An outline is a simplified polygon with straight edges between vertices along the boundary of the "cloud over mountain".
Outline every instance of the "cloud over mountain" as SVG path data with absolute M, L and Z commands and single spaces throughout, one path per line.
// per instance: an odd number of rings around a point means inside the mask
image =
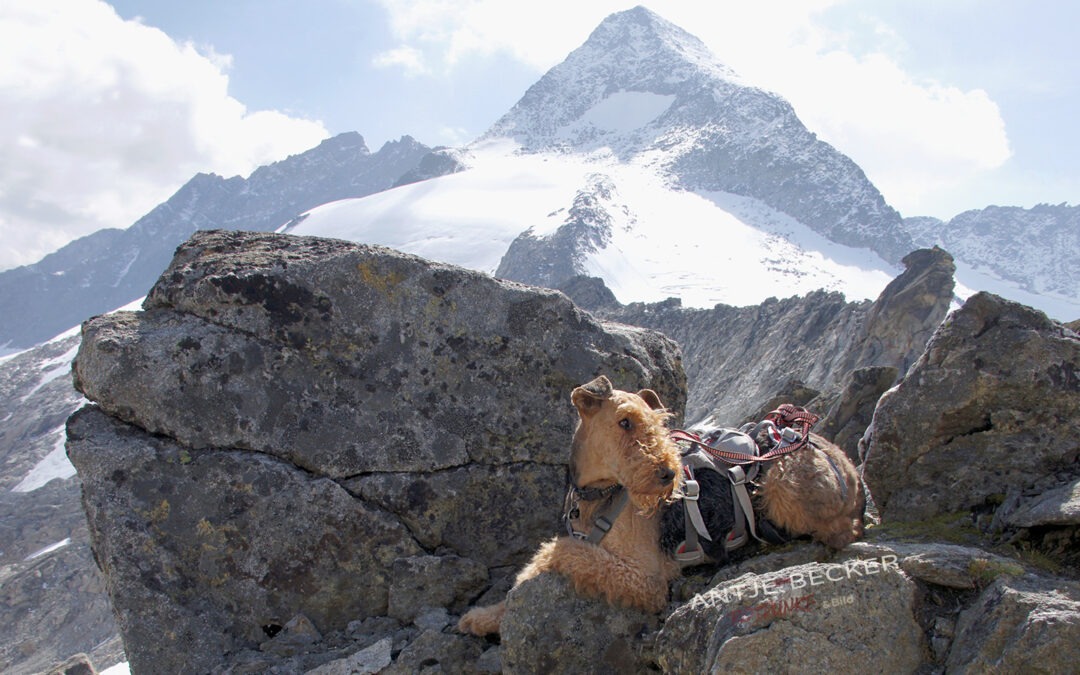
M 2 3 L 0 12 L 0 142 L 0 269 L 33 262 L 73 238 L 107 227 L 125 227 L 167 197 L 196 172 L 211 171 L 227 175 L 246 174 L 257 167 L 310 147 L 329 134 L 321 123 L 270 110 L 251 111 L 229 94 L 228 57 L 189 43 L 178 43 L 156 28 L 121 19 L 110 6 L 98 0 L 45 0 L 29 3 Z

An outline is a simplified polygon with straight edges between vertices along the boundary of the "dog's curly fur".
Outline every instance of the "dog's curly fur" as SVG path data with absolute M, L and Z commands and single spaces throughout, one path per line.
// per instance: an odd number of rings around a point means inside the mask
M 680 572 L 668 545 L 662 545 L 662 522 L 675 517 L 681 463 L 681 451 L 670 438 L 666 423 L 670 416 L 654 391 L 647 389 L 632 393 L 613 389 L 609 380 L 602 376 L 573 390 L 571 397 L 580 419 L 572 441 L 571 478 L 579 488 L 602 488 L 619 483 L 627 490 L 630 502 L 598 545 L 564 535 L 545 542 L 516 578 L 515 586 L 543 572 L 554 571 L 569 577 L 578 593 L 606 600 L 609 604 L 635 607 L 650 612 L 659 612 L 667 605 L 668 583 Z M 833 548 L 842 548 L 862 534 L 863 487 L 852 465 L 840 449 L 815 436 L 823 451 L 807 448 L 775 461 L 766 474 L 757 497 L 767 520 L 795 535 L 810 534 Z M 498 632 L 506 601 L 468 611 L 458 623 L 459 631 L 480 635 Z M 733 517 L 730 501 L 719 500 L 714 506 L 702 504 L 707 524 L 729 531 Z M 579 529 L 590 526 L 604 501 L 582 501 L 577 522 Z M 827 452 L 839 468 L 847 485 L 845 500 L 836 474 L 819 452 Z M 720 561 L 725 558 L 715 548 L 706 550 Z

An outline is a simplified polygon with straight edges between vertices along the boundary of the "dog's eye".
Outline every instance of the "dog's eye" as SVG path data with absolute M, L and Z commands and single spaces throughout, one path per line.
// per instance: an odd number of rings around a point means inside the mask
M 631 421 L 627 418 L 623 418 L 618 422 L 619 426 L 625 430 L 630 430 L 632 426 Z

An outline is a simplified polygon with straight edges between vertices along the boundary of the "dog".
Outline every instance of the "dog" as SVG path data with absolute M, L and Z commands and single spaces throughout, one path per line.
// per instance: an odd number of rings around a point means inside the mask
M 678 502 L 682 468 L 680 447 L 671 439 L 667 423 L 671 416 L 654 391 L 645 388 L 636 394 L 614 389 L 607 377 L 601 376 L 573 390 L 570 398 L 580 417 L 571 443 L 571 484 L 567 512 L 570 532 L 545 542 L 516 577 L 514 587 L 544 572 L 554 571 L 568 577 L 578 594 L 656 614 L 667 607 L 669 584 L 682 570 L 662 540 L 671 505 Z M 809 534 L 834 548 L 842 548 L 862 534 L 861 483 L 853 466 L 840 449 L 833 446 L 847 489 L 839 490 L 836 473 L 809 447 L 776 460 L 766 473 L 758 495 L 766 519 L 793 535 Z M 472 609 L 459 619 L 458 630 L 480 636 L 498 632 L 506 601 Z M 731 502 L 704 515 L 708 520 L 721 519 L 723 507 L 731 521 Z M 619 498 L 628 508 L 611 513 L 611 504 Z

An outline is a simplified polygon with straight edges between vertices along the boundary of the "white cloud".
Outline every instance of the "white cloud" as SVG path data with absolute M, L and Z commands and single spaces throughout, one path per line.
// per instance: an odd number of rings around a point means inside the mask
M 773 0 L 761 3 L 703 3 L 697 0 L 667 0 L 653 10 L 703 40 L 718 57 L 748 81 L 785 96 L 807 127 L 857 161 L 893 205 L 905 213 L 917 213 L 919 204 L 929 204 L 954 187 L 1002 166 L 1011 154 L 1004 123 L 997 105 L 983 89 L 968 90 L 903 71 L 898 56 L 904 48 L 903 37 L 861 5 L 860 21 L 846 32 L 828 29 L 822 12 L 849 4 L 843 0 Z M 498 0 L 381 0 L 398 40 L 426 53 L 429 73 L 446 73 L 469 55 L 505 54 L 541 71 L 559 63 L 607 14 L 631 7 L 636 2 L 552 0 L 542 3 L 509 3 Z
M 373 65 L 382 68 L 400 67 L 407 76 L 425 75 L 428 71 L 423 53 L 417 48 L 406 45 L 376 54 L 373 58 Z
M 174 41 L 158 29 L 120 18 L 110 6 L 98 0 L 36 0 L 32 2 L 0 2 L 0 269 L 32 262 L 71 239 L 105 227 L 125 227 L 166 198 L 197 171 L 213 171 L 223 175 L 246 174 L 259 165 L 311 147 L 329 134 L 320 122 L 293 118 L 275 111 L 249 111 L 228 93 L 229 56 Z

